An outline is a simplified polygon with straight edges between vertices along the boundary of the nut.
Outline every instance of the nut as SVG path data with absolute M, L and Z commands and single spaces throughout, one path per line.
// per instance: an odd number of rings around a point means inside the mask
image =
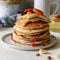
M 38 53 L 36 53 L 36 56 L 40 56 L 40 54 Z
M 44 15 L 42 11 L 38 9 L 34 8 L 33 7 L 33 12 L 39 15 L 43 15 L 42 16 Z
M 51 60 L 52 59 L 51 56 L 46 57 L 49 59 L 47 60 Z
M 47 54 L 49 52 L 47 50 L 41 49 L 39 51 L 40 54 Z

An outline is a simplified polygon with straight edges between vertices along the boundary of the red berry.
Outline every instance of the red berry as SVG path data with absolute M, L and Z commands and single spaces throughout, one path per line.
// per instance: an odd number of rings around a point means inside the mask
M 22 14 L 23 15 L 27 13 L 28 12 L 33 12 L 33 9 L 32 8 L 28 8 L 27 10 L 26 8 Z
M 35 47 L 36 45 L 33 41 L 31 44 L 32 47 Z
M 33 12 L 33 10 L 34 9 L 30 8 L 29 7 L 28 12 Z
M 27 13 L 28 11 L 28 9 L 26 9 L 25 8 L 24 13 Z

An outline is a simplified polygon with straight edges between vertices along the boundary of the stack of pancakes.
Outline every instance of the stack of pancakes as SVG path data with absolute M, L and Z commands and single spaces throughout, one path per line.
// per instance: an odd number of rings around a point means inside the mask
M 13 33 L 12 37 L 12 41 L 19 44 L 26 45 L 30 45 L 34 42 L 36 45 L 36 46 L 45 44 L 49 44 L 50 43 L 50 39 L 49 26 L 49 18 L 45 17 L 46 16 L 39 15 L 35 13 L 29 12 L 26 13 L 26 14 L 18 16 L 19 17 L 17 22 L 15 24 Z

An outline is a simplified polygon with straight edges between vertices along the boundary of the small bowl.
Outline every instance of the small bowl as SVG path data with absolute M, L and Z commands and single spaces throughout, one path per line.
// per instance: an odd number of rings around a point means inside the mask
M 60 32 L 60 22 L 52 22 L 54 23 L 50 23 L 50 30 L 56 32 Z
M 60 17 L 58 17 L 59 19 L 56 20 L 59 20 L 59 21 L 54 21 L 56 17 L 56 16 L 60 15 L 60 14 L 55 14 L 57 15 L 50 16 L 51 23 L 50 24 L 50 30 L 56 32 L 60 32 L 60 22 Z

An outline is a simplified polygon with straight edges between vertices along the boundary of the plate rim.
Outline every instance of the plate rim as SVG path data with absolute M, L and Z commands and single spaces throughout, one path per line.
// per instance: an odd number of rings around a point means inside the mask
M 27 46 L 20 45 L 18 46 L 17 44 L 15 47 L 15 44 L 11 45 L 13 44 L 9 44 L 4 41 L 4 38 L 8 37 L 6 36 L 11 36 L 12 33 L 8 33 L 8 34 L 3 35 L 1 39 L 1 42 L 5 45 L 9 47 L 16 48 L 14 49 L 26 50 L 37 50 L 41 48 L 49 48 L 53 46 L 57 43 L 56 37 L 54 35 L 50 35 L 53 36 L 49 38 L 51 38 L 51 43 L 49 45 L 43 46 L 39 46 L 33 47 L 29 46 L 25 45 Z M 21 47 L 25 47 L 29 48 L 29 47 L 34 49 L 22 49 L 18 47 L 21 46 L 19 47 L 23 46 Z M 54 41 L 53 39 L 54 44 L 52 44 L 52 38 L 56 39 Z M 6 39 L 5 38 L 5 40 L 6 40 Z M 11 41 L 11 43 L 12 43 L 12 42 Z

